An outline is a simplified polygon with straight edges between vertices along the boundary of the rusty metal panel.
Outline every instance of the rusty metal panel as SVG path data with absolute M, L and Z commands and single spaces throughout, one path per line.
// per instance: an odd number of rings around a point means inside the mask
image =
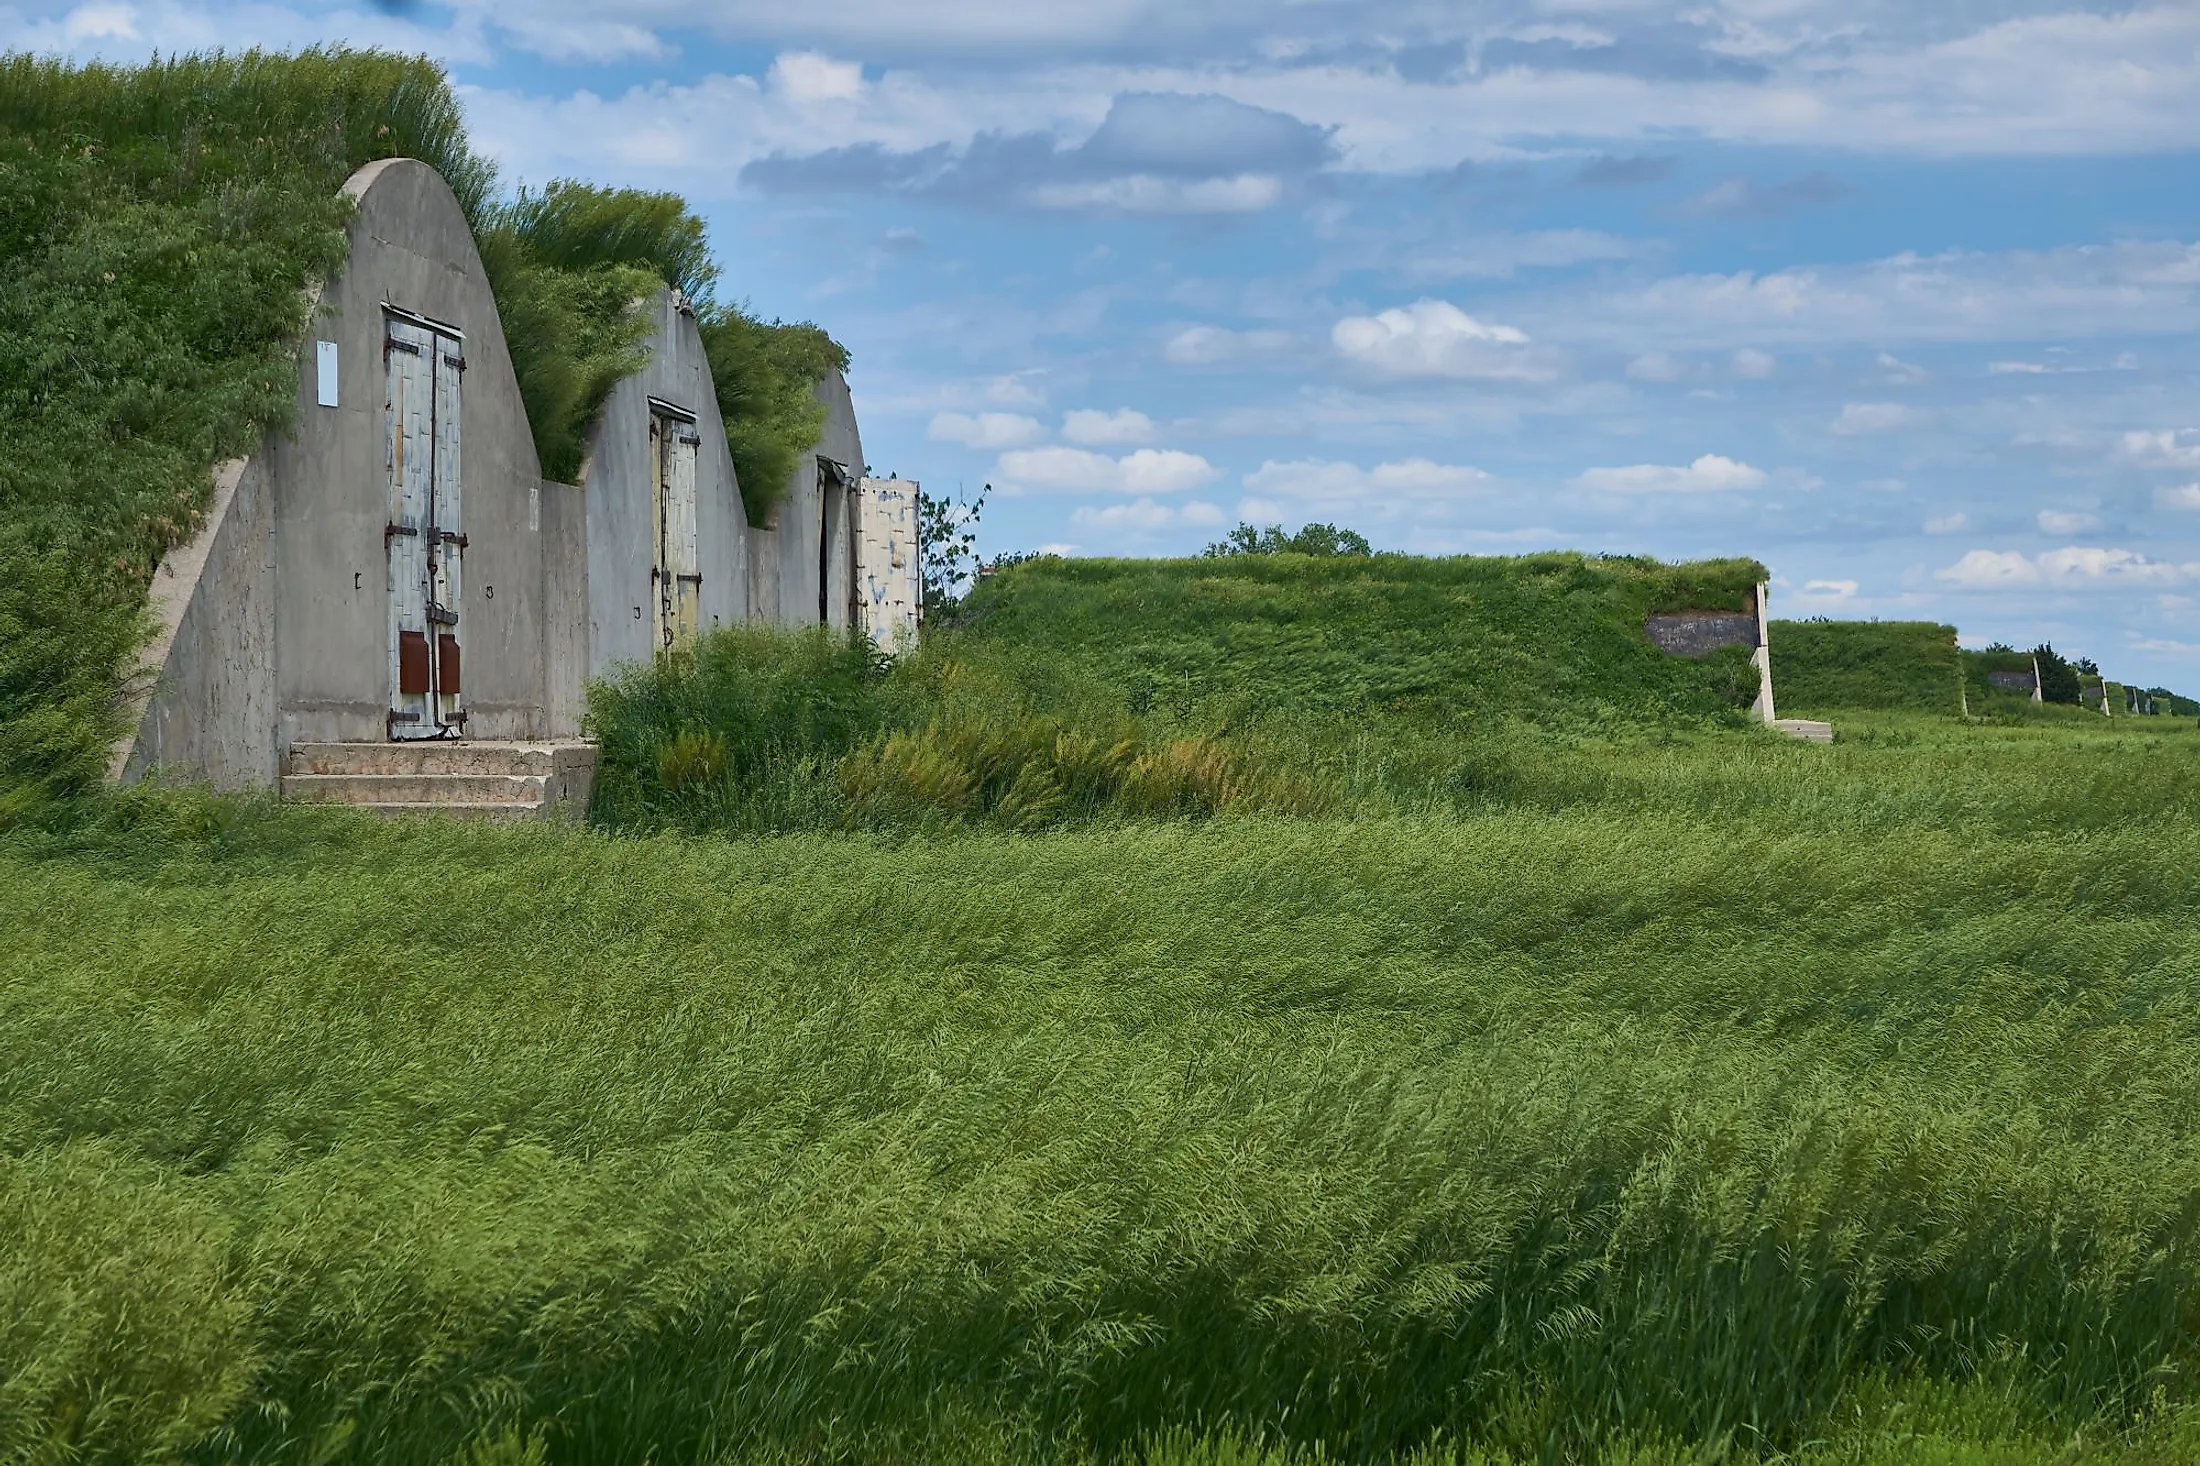
M 398 691 L 406 698 L 425 697 L 431 690 L 432 685 L 427 638 L 424 632 L 406 630 L 399 633 L 399 652 Z
M 461 689 L 461 648 L 456 636 L 439 635 L 437 639 L 436 682 L 440 693 L 455 698 Z

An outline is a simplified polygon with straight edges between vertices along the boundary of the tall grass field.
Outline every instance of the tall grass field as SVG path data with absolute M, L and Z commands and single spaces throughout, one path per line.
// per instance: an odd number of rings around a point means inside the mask
M 1051 820 L 848 821 L 846 803 L 778 804 L 780 827 L 480 830 L 157 793 L 118 797 L 0 835 L 0 1461 L 863 1462 L 2182 1462 L 2200 1448 L 2189 1383 L 2200 1316 L 2199 736 L 2184 726 L 2050 710 L 1983 723 L 1897 711 L 1841 714 L 1833 748 L 1796 744 L 1707 714 L 1636 722 L 1355 710 L 1324 733 L 1281 692 L 1253 720 L 1241 694 L 1161 716 L 1094 671 L 1078 694 L 1029 682 L 1021 712 L 1075 733 L 1118 715 L 1149 754 L 1194 731 L 1319 799 L 1147 809 L 1111 796 Z M 698 672 L 672 663 L 600 694 L 600 719 L 668 718 L 754 782 L 789 747 L 813 770 L 952 724 L 960 680 L 1007 677 L 998 609 L 888 673 L 819 642 L 720 648 L 716 702 L 681 704 Z

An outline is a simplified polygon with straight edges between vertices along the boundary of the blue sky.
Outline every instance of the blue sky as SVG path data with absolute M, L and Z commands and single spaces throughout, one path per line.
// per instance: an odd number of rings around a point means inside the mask
M 125 59 L 176 49 L 343 40 L 427 51 L 450 65 L 478 138 L 514 183 L 567 176 L 683 191 L 711 223 L 729 291 L 765 314 L 817 320 L 845 342 L 870 464 L 948 491 L 991 483 L 984 547 L 1137 554 L 1193 551 L 1237 521 L 1339 521 L 1396 550 L 1495 552 L 1566 546 L 1676 556 L 1751 553 L 1773 567 L 1775 614 L 1943 618 L 1974 643 L 2047 639 L 2128 679 L 2200 687 L 2200 4 L 2079 5 L 2060 0 L 1712 0 L 1686 5 L 1564 0 L 1216 0 L 805 0 L 555 0 L 359 5 L 97 2 L 0 6 L 0 46 Z

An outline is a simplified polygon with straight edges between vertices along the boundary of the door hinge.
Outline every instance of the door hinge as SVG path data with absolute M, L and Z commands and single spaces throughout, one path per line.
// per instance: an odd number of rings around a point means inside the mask
M 685 445 L 699 446 L 703 439 L 697 434 L 684 434 L 679 436 L 677 441 Z
M 415 724 L 420 721 L 420 714 L 391 710 L 386 715 L 386 738 L 394 739 L 395 726 L 401 723 Z
M 426 618 L 431 624 L 453 626 L 459 623 L 459 613 L 432 602 L 426 607 Z
M 462 373 L 467 369 L 467 362 L 464 356 L 455 356 L 447 353 L 442 357 L 445 364 L 452 366 Z
M 469 543 L 465 533 L 445 531 L 438 529 L 430 529 L 428 537 L 431 548 L 443 544 L 454 545 L 462 550 L 467 548 Z
M 417 344 L 403 341 L 393 338 L 386 338 L 384 355 L 386 361 L 391 351 L 399 351 L 418 356 L 422 354 L 421 348 Z
M 399 524 L 387 524 L 384 533 L 385 542 L 395 536 L 419 536 L 420 530 L 416 527 Z

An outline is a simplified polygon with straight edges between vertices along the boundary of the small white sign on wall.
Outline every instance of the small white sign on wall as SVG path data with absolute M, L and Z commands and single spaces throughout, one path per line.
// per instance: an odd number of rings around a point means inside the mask
M 316 346 L 317 372 L 317 405 L 333 408 L 339 406 L 338 387 L 338 366 L 337 343 L 330 341 L 317 341 Z

